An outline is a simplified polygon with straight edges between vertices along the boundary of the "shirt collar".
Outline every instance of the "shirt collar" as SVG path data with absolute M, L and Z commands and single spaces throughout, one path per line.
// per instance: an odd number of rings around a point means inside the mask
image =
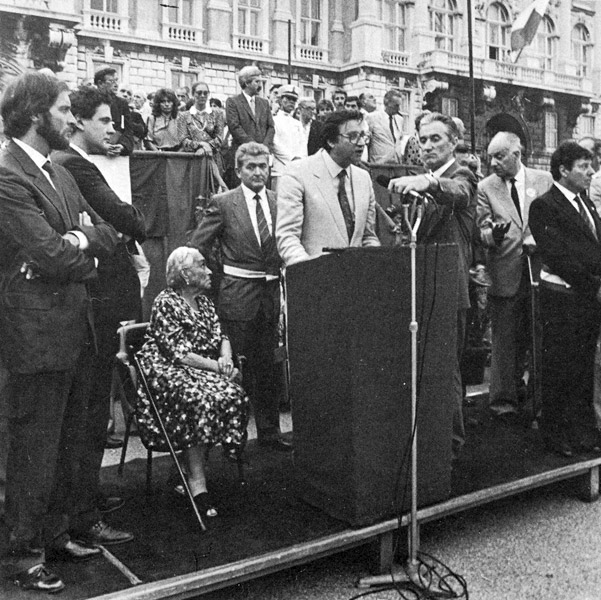
M 42 169 L 44 164 L 50 160 L 28 144 L 16 138 L 12 138 L 15 144 L 17 144 L 29 157 L 35 163 L 38 168 Z
M 200 114 L 209 114 L 212 110 L 210 106 L 207 106 L 203 111 L 199 111 L 196 107 L 195 105 L 192 105 L 189 110 L 189 113 L 193 115 Z
M 576 197 L 575 193 L 569 190 L 562 185 L 555 181 L 554 184 L 562 193 L 569 201 L 574 202 Z
M 242 92 L 249 104 L 251 104 L 255 102 L 255 101 L 252 99 L 256 97 L 254 96 L 250 96 L 243 90 Z
M 339 164 L 334 161 L 326 150 L 324 149 L 322 153 L 324 161 L 329 172 L 332 178 L 332 179 L 336 179 L 340 173 L 344 169 Z M 346 167 L 347 175 L 350 168 L 350 164 L 349 167 Z
M 70 143 L 70 147 L 77 152 L 85 159 L 89 161 L 91 160 L 89 156 L 85 151 L 75 144 L 74 143 Z
M 456 158 L 452 157 L 449 161 L 431 173 L 435 176 L 439 177 L 452 165 Z
M 241 182 L 241 188 L 243 192 L 246 201 L 249 202 L 254 199 L 255 195 L 258 193 L 262 200 L 266 198 L 266 189 L 264 186 L 259 192 L 255 192 L 246 186 Z

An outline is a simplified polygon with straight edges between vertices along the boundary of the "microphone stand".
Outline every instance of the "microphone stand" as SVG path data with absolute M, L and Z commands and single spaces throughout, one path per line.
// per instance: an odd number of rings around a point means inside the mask
M 417 269 L 416 262 L 417 240 L 417 232 L 422 221 L 424 208 L 423 203 L 426 197 L 420 194 L 412 193 L 412 204 L 402 204 L 404 221 L 410 233 L 411 301 L 411 320 L 409 326 L 411 334 L 411 439 L 412 443 L 411 452 L 411 500 L 410 519 L 408 531 L 409 555 L 406 565 L 394 573 L 366 577 L 359 579 L 357 586 L 361 588 L 411 581 L 417 584 L 421 583 L 417 558 L 419 543 L 417 512 L 417 379 L 418 358 L 417 351 L 418 334 L 417 309 L 416 300 L 417 296 L 416 281 Z

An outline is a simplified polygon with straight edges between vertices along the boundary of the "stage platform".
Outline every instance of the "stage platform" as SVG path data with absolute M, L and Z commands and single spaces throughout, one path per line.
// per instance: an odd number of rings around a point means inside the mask
M 293 477 L 293 456 L 263 451 L 251 440 L 247 452 L 247 487 L 238 487 L 235 466 L 225 461 L 219 448 L 213 449 L 209 461 L 209 480 L 220 511 L 220 517 L 208 520 L 208 532 L 201 534 L 191 512 L 183 498 L 176 495 L 167 483 L 171 467 L 168 455 L 154 456 L 153 495 L 145 495 L 146 460 L 137 458 L 127 463 L 123 477 L 118 476 L 116 466 L 103 468 L 104 490 L 126 497 L 127 502 L 124 508 L 109 516 L 110 524 L 135 532 L 135 542 L 108 549 L 140 582 L 135 586 L 109 559 L 101 558 L 82 564 L 53 563 L 52 567 L 62 574 L 67 587 L 59 596 L 65 600 L 100 598 L 104 600 L 157 600 L 167 598 L 189 598 L 365 544 L 374 570 L 385 570 L 392 560 L 393 536 L 399 525 L 395 518 L 354 530 L 299 500 Z M 484 410 L 485 400 L 480 396 L 467 408 L 468 443 L 453 469 L 452 494 L 448 500 L 421 509 L 418 514 L 421 524 L 531 489 L 569 478 L 573 479 L 575 493 L 588 502 L 598 498 L 600 455 L 567 459 L 547 453 L 529 423 L 498 424 Z M 0 597 L 9 600 L 32 598 L 4 579 L 0 585 Z

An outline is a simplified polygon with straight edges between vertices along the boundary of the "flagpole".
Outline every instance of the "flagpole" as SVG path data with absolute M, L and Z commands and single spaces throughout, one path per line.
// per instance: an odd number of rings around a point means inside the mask
M 472 4 L 471 0 L 467 0 L 468 34 L 469 62 L 470 97 L 470 122 L 471 144 L 471 152 L 476 154 L 476 142 L 475 119 L 476 106 L 475 95 L 474 67 L 473 46 L 472 8 Z

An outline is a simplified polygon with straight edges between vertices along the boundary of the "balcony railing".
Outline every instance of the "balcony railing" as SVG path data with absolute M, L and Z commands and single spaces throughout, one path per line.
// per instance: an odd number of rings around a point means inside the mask
M 162 23 L 162 35 L 164 40 L 182 43 L 199 44 L 202 42 L 202 28 L 185 26 L 171 23 Z
M 549 70 L 541 69 L 514 63 L 478 58 L 474 58 L 474 76 L 478 79 L 485 79 L 492 82 L 497 81 L 506 81 L 531 87 L 540 87 L 543 83 L 546 87 L 566 91 L 588 93 L 591 88 L 591 82 L 584 78 L 569 74 L 562 74 Z M 467 56 L 447 52 L 440 50 L 436 50 L 422 54 L 420 66 L 423 70 L 433 70 L 451 73 L 456 73 L 465 76 L 469 76 L 469 62 Z
M 407 66 L 409 62 L 409 56 L 407 53 L 395 51 L 387 50 L 382 50 L 382 59 L 384 63 L 396 66 L 403 67 Z
M 324 50 L 311 46 L 306 46 L 300 45 L 297 50 L 298 52 L 298 59 L 315 62 L 324 62 L 326 57 L 326 53 Z
M 126 17 L 116 14 L 97 11 L 84 11 L 84 26 L 96 30 L 107 32 L 128 33 L 128 17 Z
M 245 52 L 261 54 L 266 52 L 267 48 L 267 43 L 262 39 L 255 37 L 240 35 L 234 35 L 234 48 L 241 51 Z

